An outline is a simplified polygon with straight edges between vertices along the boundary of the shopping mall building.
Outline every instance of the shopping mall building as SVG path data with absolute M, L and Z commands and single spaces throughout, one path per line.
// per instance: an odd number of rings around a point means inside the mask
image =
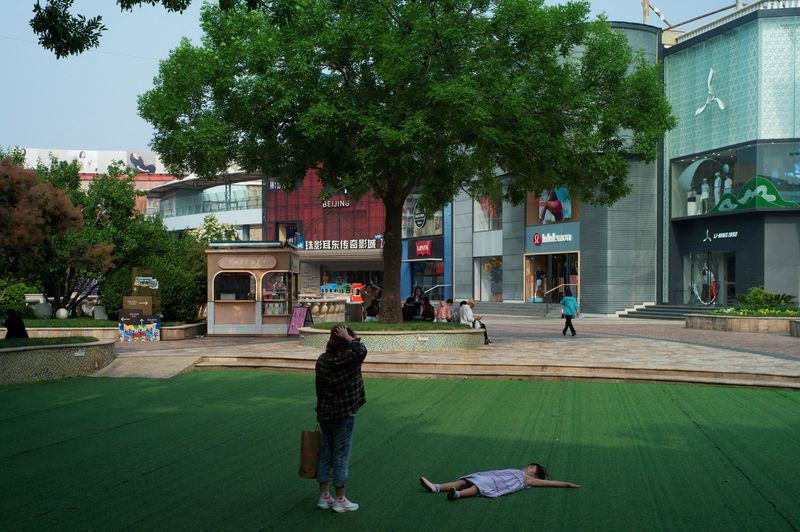
M 678 125 L 665 138 L 663 196 L 665 209 L 662 223 L 660 300 L 671 303 L 727 305 L 752 286 L 762 286 L 769 291 L 797 296 L 800 291 L 800 3 L 760 1 L 678 38 L 675 45 L 664 50 L 664 75 L 667 93 Z
M 589 206 L 571 197 L 568 186 L 530 193 L 524 204 L 517 206 L 487 198 L 477 201 L 462 193 L 453 203 L 454 292 L 457 299 L 473 298 L 478 301 L 536 304 L 560 301 L 567 288 L 579 298 L 584 312 L 609 313 L 644 302 L 655 301 L 657 290 L 658 239 L 660 202 L 659 183 L 660 165 L 630 160 L 628 175 L 631 193 L 610 208 Z M 624 33 L 635 50 L 641 50 L 648 61 L 657 62 L 661 48 L 661 34 L 658 28 L 634 23 L 612 23 L 614 28 Z M 511 174 L 503 179 L 514 179 Z

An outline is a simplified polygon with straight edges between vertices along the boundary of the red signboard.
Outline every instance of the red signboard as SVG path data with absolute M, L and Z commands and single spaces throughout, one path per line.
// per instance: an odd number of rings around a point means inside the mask
M 431 257 L 433 245 L 431 240 L 426 240 L 422 241 L 415 241 L 416 249 L 416 255 L 420 256 L 426 255 Z

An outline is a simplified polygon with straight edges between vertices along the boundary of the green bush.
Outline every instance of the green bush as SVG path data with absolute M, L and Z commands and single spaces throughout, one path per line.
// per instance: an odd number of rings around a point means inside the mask
M 161 301 L 161 312 L 165 320 L 191 321 L 195 316 L 198 306 L 196 284 L 193 276 L 180 262 L 168 257 L 151 258 L 147 265 L 159 282 Z
M 41 293 L 41 287 L 23 282 L 16 282 L 4 279 L 0 279 L 0 306 L 15 308 L 20 308 L 26 306 L 25 294 L 30 293 Z
M 198 307 L 206 299 L 206 273 L 203 249 L 178 245 L 167 254 L 140 258 L 139 264 L 148 269 L 159 282 L 161 302 L 161 312 L 164 320 L 175 321 L 190 321 L 195 318 Z M 112 271 L 102 279 L 100 290 L 101 301 L 110 317 L 118 317 L 122 307 L 123 297 L 131 295 L 132 291 L 131 280 L 131 267 L 123 266 Z
M 794 296 L 787 294 L 777 294 L 766 291 L 763 287 L 756 286 L 749 289 L 747 293 L 738 297 L 738 300 L 741 306 L 757 309 L 763 309 L 788 307 L 794 304 Z
M 124 266 L 113 270 L 103 277 L 100 282 L 100 301 L 110 318 L 118 318 L 119 312 L 122 308 L 123 297 L 131 295 L 131 277 L 132 273 L 130 267 Z

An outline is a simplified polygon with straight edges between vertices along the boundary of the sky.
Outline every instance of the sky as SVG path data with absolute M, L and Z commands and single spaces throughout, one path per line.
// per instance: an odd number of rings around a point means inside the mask
M 0 148 L 18 146 L 30 148 L 147 151 L 153 129 L 137 114 L 137 97 L 151 88 L 161 60 L 185 37 L 199 45 L 202 34 L 199 26 L 200 0 L 194 0 L 190 8 L 182 14 L 168 13 L 165 9 L 146 5 L 129 12 L 121 12 L 113 0 L 75 0 L 71 12 L 90 16 L 101 15 L 107 30 L 100 39 L 100 46 L 77 56 L 58 59 L 50 52 L 41 48 L 29 25 L 35 0 L 3 0 L 0 10 L 3 23 L 0 27 L 0 55 L 3 59 L 2 79 L 0 91 Z M 701 3 L 694 0 L 651 0 L 673 24 L 733 3 L 733 0 L 712 0 Z M 610 21 L 642 22 L 641 0 L 592 0 L 592 14 L 605 13 Z M 651 13 L 649 24 L 663 27 L 658 18 Z M 546 0 L 548 4 L 559 3 L 554 0 Z

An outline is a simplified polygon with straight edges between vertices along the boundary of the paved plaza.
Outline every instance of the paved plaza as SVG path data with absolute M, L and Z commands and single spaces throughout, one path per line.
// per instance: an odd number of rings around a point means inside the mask
M 800 388 L 800 339 L 784 335 L 727 332 L 686 329 L 682 322 L 591 317 L 576 322 L 577 336 L 561 336 L 561 319 L 537 319 L 487 315 L 485 320 L 493 341 L 491 345 L 468 351 L 371 352 L 364 367 L 366 374 L 378 376 L 512 378 L 634 380 L 770 386 Z M 153 344 L 117 344 L 118 359 L 97 376 L 166 378 L 195 369 L 263 369 L 306 372 L 313 371 L 313 362 L 319 354 L 316 349 L 301 346 L 296 338 L 215 337 Z

